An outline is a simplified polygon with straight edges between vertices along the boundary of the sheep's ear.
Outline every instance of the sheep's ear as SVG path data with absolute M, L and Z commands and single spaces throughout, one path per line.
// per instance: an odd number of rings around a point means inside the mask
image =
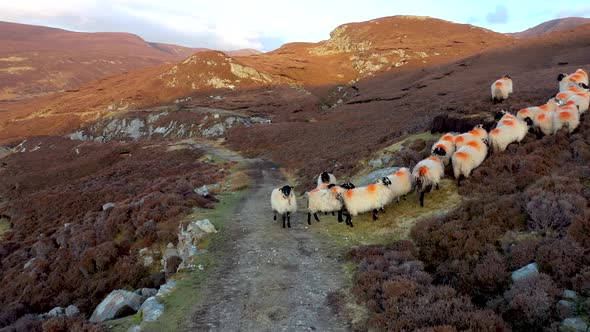
M 565 76 L 567 75 L 562 73 L 558 75 L 557 80 L 560 81 L 565 77 L 567 77 Z

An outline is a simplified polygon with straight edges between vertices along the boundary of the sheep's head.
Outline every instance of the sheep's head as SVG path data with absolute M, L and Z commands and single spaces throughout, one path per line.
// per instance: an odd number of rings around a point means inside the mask
M 525 117 L 524 120 L 529 128 L 532 128 L 534 124 L 531 118 L 529 117 Z
M 506 74 L 502 77 L 506 78 L 511 79 L 511 76 L 508 74 Z
M 483 138 L 481 139 L 483 143 L 487 146 L 489 146 L 489 142 L 487 138 Z
M 355 187 L 355 185 L 349 181 L 347 182 L 345 182 L 339 186 L 341 187 L 348 190 L 356 188 Z
M 501 119 L 507 112 L 505 110 L 501 110 L 499 111 L 495 114 L 494 119 L 497 120 Z
M 329 183 L 330 181 L 330 177 L 328 172 L 323 172 L 322 174 L 321 172 L 320 178 L 323 183 Z
M 291 196 L 290 195 L 293 188 L 295 187 L 286 185 L 279 189 L 283 195 L 285 197 Z
M 563 79 L 563 78 L 567 77 L 567 74 L 563 73 L 562 73 L 558 75 L 557 79 L 558 81 L 562 81 Z
M 446 150 L 442 147 L 437 147 L 431 152 L 435 155 L 441 156 L 445 156 L 446 154 Z
M 387 177 L 383 177 L 381 181 L 384 184 L 382 185 L 389 186 L 392 184 L 391 180 Z
M 578 83 L 578 85 L 582 88 L 586 90 L 589 90 L 589 86 L 583 83 Z

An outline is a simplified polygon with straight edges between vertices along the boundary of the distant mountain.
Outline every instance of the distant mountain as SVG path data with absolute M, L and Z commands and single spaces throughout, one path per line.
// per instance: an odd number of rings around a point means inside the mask
M 77 89 L 81 84 L 131 70 L 166 63 L 174 63 L 187 58 L 195 53 L 210 50 L 205 48 L 190 48 L 172 44 L 148 42 L 136 35 L 128 33 L 92 33 L 74 32 L 61 29 L 6 22 L 0 22 L 0 100 L 18 99 L 60 91 Z M 254 50 L 239 50 L 226 53 L 245 55 L 260 53 Z
M 545 22 L 534 27 L 528 29 L 524 31 L 515 33 L 508 34 L 517 38 L 529 38 L 550 33 L 556 31 L 570 29 L 580 25 L 586 24 L 590 24 L 590 18 L 574 17 L 569 17 L 567 18 L 557 19 Z

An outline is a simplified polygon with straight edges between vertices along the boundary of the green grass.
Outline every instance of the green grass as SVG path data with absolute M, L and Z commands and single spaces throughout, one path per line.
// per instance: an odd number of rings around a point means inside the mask
M 10 223 L 8 219 L 4 218 L 0 218 L 0 238 L 1 240 L 4 234 L 5 233 L 10 230 Z
M 380 213 L 378 221 L 373 222 L 371 213 L 366 213 L 353 218 L 354 227 L 349 227 L 336 221 L 336 217 L 329 216 L 320 216 L 321 222 L 312 224 L 310 228 L 322 235 L 327 236 L 334 247 L 342 249 L 347 249 L 354 245 L 384 244 L 408 238 L 411 227 L 419 220 L 423 218 L 448 212 L 457 207 L 461 201 L 455 183 L 449 179 L 441 181 L 440 190 L 435 190 L 425 195 L 425 208 L 420 208 L 417 195 L 413 193 L 399 203 L 393 203 L 385 208 L 385 213 Z
M 213 242 L 224 241 L 225 237 L 226 222 L 230 220 L 238 203 L 246 196 L 247 190 L 235 191 L 216 195 L 220 202 L 212 209 L 198 209 L 183 219 L 188 220 L 209 219 L 219 233 L 207 235 L 199 246 L 199 250 L 205 253 L 196 255 L 192 262 L 196 265 L 200 264 L 204 267 L 203 271 L 196 269 L 192 271 L 180 272 L 176 274 L 174 278 L 177 282 L 177 289 L 161 299 L 165 307 L 164 312 L 157 322 L 144 323 L 141 331 L 177 331 L 178 323 L 185 321 L 194 305 L 202 294 L 201 287 L 208 277 L 208 273 L 217 263 L 216 252 L 207 252 Z M 133 325 L 141 323 L 141 313 L 107 322 L 113 332 L 124 332 Z

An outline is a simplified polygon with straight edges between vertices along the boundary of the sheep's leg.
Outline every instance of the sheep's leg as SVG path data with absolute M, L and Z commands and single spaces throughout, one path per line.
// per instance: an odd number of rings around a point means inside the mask
M 458 179 L 457 185 L 459 186 L 457 187 L 461 187 L 462 183 L 461 185 L 462 182 L 465 178 L 466 177 L 462 174 L 461 174 Z
M 379 212 L 384 213 L 385 213 L 385 211 L 383 207 L 380 207 Z
M 378 220 L 378 216 L 379 210 L 377 209 L 373 209 L 373 213 L 372 217 L 374 221 L 377 221 Z
M 338 211 L 338 221 L 340 224 L 343 220 L 342 216 L 343 212 L 342 209 Z
M 311 225 L 311 220 L 310 222 L 311 218 L 311 214 L 312 213 L 308 212 L 307 221 L 308 225 Z
M 325 212 L 324 211 L 324 215 L 327 215 L 329 213 Z
M 439 190 L 439 183 L 437 183 L 436 186 L 436 190 Z
M 396 200 L 396 204 L 397 202 L 399 205 L 400 201 L 400 197 L 398 196 Z M 405 197 L 404 198 L 405 200 Z
M 290 219 L 290 212 L 287 212 L 287 224 L 288 228 L 291 228 Z
M 334 211 L 331 212 L 332 216 L 336 216 L 335 215 Z
M 282 217 L 283 228 L 286 228 L 286 222 L 285 224 L 286 220 L 286 213 L 285 215 L 283 212 Z
M 347 221 L 348 219 L 348 224 L 350 227 L 354 227 L 352 221 L 352 216 L 349 214 L 347 218 L 348 218 Z
M 313 214 L 313 215 L 316 221 L 319 222 L 320 221 L 316 213 Z
M 275 210 L 274 213 L 273 219 L 275 222 L 277 218 L 277 214 Z
M 426 192 L 422 191 L 421 190 L 419 199 L 420 203 L 420 206 L 423 207 L 424 207 L 424 197 L 425 193 Z

